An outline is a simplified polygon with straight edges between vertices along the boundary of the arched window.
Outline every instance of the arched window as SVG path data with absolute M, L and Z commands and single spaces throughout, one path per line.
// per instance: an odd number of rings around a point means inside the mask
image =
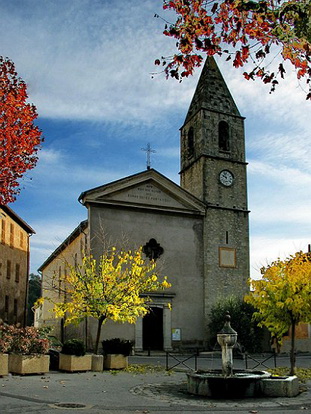
M 188 156 L 189 158 L 193 156 L 194 152 L 194 128 L 192 127 L 190 127 L 188 131 L 187 140 L 187 150 Z
M 222 121 L 220 122 L 219 123 L 218 129 L 219 143 L 219 150 L 222 151 L 230 151 L 229 132 L 229 126 L 227 122 L 223 121 Z

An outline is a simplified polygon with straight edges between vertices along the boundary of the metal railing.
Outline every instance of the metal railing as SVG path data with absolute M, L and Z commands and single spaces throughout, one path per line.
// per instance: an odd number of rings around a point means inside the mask
M 199 369 L 214 369 L 218 366 L 221 367 L 221 355 L 218 353 L 212 353 L 208 355 L 200 354 L 199 352 L 190 354 L 178 354 L 166 352 L 165 359 L 166 357 L 166 370 L 170 370 L 178 367 L 185 368 L 192 371 L 196 371 Z M 255 370 L 256 369 L 267 369 L 278 366 L 279 361 L 276 353 L 257 355 L 252 355 L 245 353 L 239 358 L 234 358 L 234 365 L 240 369 L 242 368 Z M 270 364 L 267 363 L 271 360 Z
M 261 361 L 254 357 L 246 353 L 245 354 L 245 365 L 246 369 L 251 369 L 253 370 L 257 368 L 258 367 L 270 368 L 267 364 L 266 366 L 266 362 L 272 359 L 273 359 L 274 363 L 274 368 L 278 367 L 277 366 L 277 360 L 276 355 L 277 355 L 274 351 L 272 354 L 266 357 L 262 360 Z M 249 364 L 249 360 L 250 360 L 256 363 L 254 365 L 250 367 Z
M 172 354 L 168 352 L 166 352 L 166 369 L 167 371 L 175 368 L 179 366 L 187 367 L 190 371 L 191 370 L 197 371 L 198 367 L 197 360 L 198 362 L 198 354 L 184 355 L 180 355 Z M 188 365 L 189 364 L 185 363 L 193 359 L 191 358 L 194 358 L 194 368 Z M 169 366 L 170 358 L 174 360 L 174 365 Z

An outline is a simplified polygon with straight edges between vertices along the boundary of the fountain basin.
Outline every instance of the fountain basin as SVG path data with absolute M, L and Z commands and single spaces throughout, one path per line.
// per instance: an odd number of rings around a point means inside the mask
M 206 371 L 199 371 L 192 373 L 187 373 L 188 380 L 187 387 L 188 392 L 192 394 L 213 398 L 247 398 L 256 397 L 262 395 L 262 380 L 271 377 L 269 373 L 264 371 L 242 370 L 233 370 L 233 375 L 226 377 L 223 375 L 222 370 L 210 370 Z
M 296 397 L 299 393 L 299 381 L 297 376 L 293 376 L 281 377 L 272 376 L 269 378 L 263 379 L 262 384 L 262 392 L 264 396 L 271 397 Z

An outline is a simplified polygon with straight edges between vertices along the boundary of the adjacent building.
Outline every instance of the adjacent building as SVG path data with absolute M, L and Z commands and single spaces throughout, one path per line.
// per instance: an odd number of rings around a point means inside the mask
M 14 324 L 19 323 L 23 326 L 26 325 L 27 296 L 28 290 L 30 248 L 29 237 L 36 232 L 8 206 L 0 206 L 0 318 L 5 322 L 9 324 Z

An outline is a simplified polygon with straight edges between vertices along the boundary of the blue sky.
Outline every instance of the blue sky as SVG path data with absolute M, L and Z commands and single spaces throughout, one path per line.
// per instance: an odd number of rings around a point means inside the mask
M 36 233 L 31 239 L 31 271 L 35 272 L 49 255 L 86 216 L 87 210 L 76 201 L 82 191 L 145 170 L 146 156 L 142 150 L 149 142 L 156 152 L 152 157 L 152 167 L 179 184 L 179 131 L 187 112 L 200 71 L 191 78 L 179 83 L 162 75 L 152 78 L 150 74 L 156 69 L 153 63 L 156 58 L 173 54 L 175 41 L 162 35 L 163 23 L 153 15 L 157 13 L 169 19 L 167 12 L 162 11 L 162 0 L 73 0 L 0 0 L 0 14 L 1 54 L 14 60 L 18 72 L 28 85 L 29 101 L 36 105 L 39 115 L 38 124 L 43 131 L 45 140 L 39 153 L 39 161 L 35 169 L 26 174 L 22 182 L 23 190 L 12 208 L 35 229 Z M 269 95 L 269 85 L 243 80 L 242 73 L 218 58 L 219 65 L 242 115 L 246 117 L 245 125 L 248 168 L 248 192 L 250 215 L 251 257 L 251 277 L 259 277 L 259 268 L 278 257 L 285 257 L 300 249 L 305 250 L 311 241 L 311 168 L 309 150 L 311 142 L 310 129 L 311 104 L 305 100 L 305 94 L 291 67 L 287 65 L 288 79 L 280 84 L 275 93 Z

